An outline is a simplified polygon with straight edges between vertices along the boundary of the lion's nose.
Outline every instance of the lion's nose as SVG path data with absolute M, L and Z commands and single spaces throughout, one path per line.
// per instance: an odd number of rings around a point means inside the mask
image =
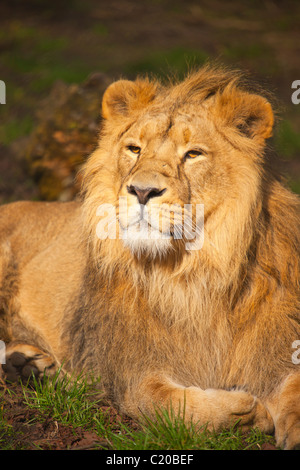
M 152 198 L 161 196 L 166 190 L 166 188 L 162 189 L 157 188 L 153 187 L 146 188 L 142 188 L 132 185 L 128 186 L 127 185 L 127 189 L 128 193 L 136 196 L 140 204 L 145 205 L 146 205 L 148 201 Z

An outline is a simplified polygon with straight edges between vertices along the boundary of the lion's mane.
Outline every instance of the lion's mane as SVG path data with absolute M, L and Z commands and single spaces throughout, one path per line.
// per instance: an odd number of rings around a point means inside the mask
M 250 392 L 261 396 L 268 393 L 292 365 L 290 360 L 291 346 L 299 331 L 299 275 L 300 245 L 299 200 L 272 174 L 266 154 L 265 140 L 271 136 L 274 118 L 271 106 L 266 98 L 249 90 L 239 74 L 218 68 L 205 67 L 182 82 L 164 85 L 148 79 L 139 79 L 135 82 L 122 81 L 106 92 L 103 101 L 103 122 L 99 145 L 83 169 L 83 239 L 89 241 L 87 269 L 82 288 L 80 304 L 67 331 L 73 351 L 73 365 L 82 369 L 90 362 L 96 366 L 102 360 L 102 377 L 114 399 L 123 394 L 130 380 L 132 388 L 149 365 L 168 371 L 182 385 L 197 384 L 203 388 L 245 386 Z M 205 219 L 205 241 L 202 250 L 186 252 L 181 247 L 159 257 L 147 255 L 136 256 L 124 247 L 122 240 L 100 240 L 96 237 L 97 207 L 102 203 L 116 204 L 118 173 L 118 166 L 113 163 L 113 147 L 138 118 L 149 109 L 177 113 L 187 103 L 191 103 L 193 113 L 212 98 L 214 102 L 210 115 L 215 127 L 215 139 L 222 139 L 235 150 L 237 159 L 244 159 L 236 168 L 226 165 L 224 172 L 235 172 L 236 186 L 231 189 L 235 196 L 223 200 Z M 100 304 L 104 311 L 99 321 L 96 313 Z M 98 345 L 99 336 L 106 338 L 105 344 Z

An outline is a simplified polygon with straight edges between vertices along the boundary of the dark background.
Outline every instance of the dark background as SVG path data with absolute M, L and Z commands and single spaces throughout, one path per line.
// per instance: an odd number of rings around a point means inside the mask
M 138 73 L 153 73 L 165 77 L 168 73 L 184 76 L 189 67 L 201 65 L 207 60 L 214 60 L 244 71 L 276 97 L 280 114 L 275 135 L 271 142 L 279 156 L 274 163 L 279 164 L 291 188 L 300 194 L 300 107 L 291 102 L 292 82 L 300 79 L 299 53 L 300 49 L 300 1 L 252 0 L 245 1 L 197 0 L 71 0 L 64 2 L 56 0 L 3 0 L 0 4 L 0 79 L 5 81 L 7 89 L 6 104 L 0 106 L 0 203 L 26 198 L 68 200 L 74 196 L 71 189 L 75 172 L 91 149 L 98 123 L 96 117 L 100 112 L 101 95 L 107 83 L 120 77 L 134 78 Z M 96 72 L 98 83 L 91 88 L 85 85 L 87 77 Z

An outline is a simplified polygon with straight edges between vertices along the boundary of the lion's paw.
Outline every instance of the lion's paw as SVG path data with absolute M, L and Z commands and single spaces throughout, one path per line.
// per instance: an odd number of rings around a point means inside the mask
M 256 427 L 262 431 L 270 434 L 274 428 L 274 424 L 270 414 L 266 408 L 259 399 L 244 391 L 230 391 L 209 389 L 205 391 L 207 393 L 212 406 L 215 410 L 215 415 L 218 421 L 218 427 L 228 427 L 236 424 L 244 431 L 248 430 L 249 428 Z
M 283 449 L 288 450 L 300 450 L 300 417 L 298 413 L 290 413 L 276 423 L 275 433 L 277 445 Z
M 2 366 L 5 380 L 9 382 L 15 382 L 19 380 L 26 382 L 33 376 L 37 377 L 45 372 L 50 375 L 55 371 L 55 362 L 52 357 L 34 346 L 22 344 L 18 344 L 16 345 L 8 346 L 6 354 L 6 358 L 5 362 Z

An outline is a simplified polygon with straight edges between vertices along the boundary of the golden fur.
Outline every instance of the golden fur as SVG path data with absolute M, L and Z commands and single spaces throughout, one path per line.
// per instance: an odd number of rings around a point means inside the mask
M 248 91 L 238 74 L 221 69 L 205 67 L 179 83 L 166 85 L 146 79 L 121 80 L 112 84 L 103 97 L 102 112 L 104 120 L 98 147 L 88 160 L 83 170 L 82 201 L 70 203 L 39 203 L 21 202 L 3 206 L 0 211 L 0 232 L 1 250 L 0 338 L 8 342 L 6 374 L 22 375 L 22 368 L 17 363 L 15 353 L 21 352 L 35 372 L 47 369 L 49 373 L 63 362 L 66 371 L 91 372 L 102 377 L 101 385 L 109 398 L 123 412 L 136 417 L 142 412 L 151 413 L 154 405 L 181 407 L 186 404 L 185 417 L 219 430 L 239 419 L 242 427 L 257 426 L 269 433 L 274 426 L 278 445 L 290 449 L 300 445 L 300 384 L 299 365 L 292 362 L 293 342 L 300 338 L 299 316 L 299 261 L 300 233 L 299 200 L 274 177 L 268 167 L 265 153 L 266 139 L 271 137 L 274 119 L 271 105 L 265 97 Z M 175 238 L 178 216 L 185 204 L 204 204 L 204 242 L 200 249 L 187 250 L 187 234 L 180 239 Z M 148 227 L 154 239 L 146 240 L 139 235 L 133 215 L 127 219 L 119 201 L 122 197 L 134 215 L 138 195 L 151 195 L 145 203 L 150 215 L 157 217 L 158 226 L 151 222 Z M 109 203 L 116 213 L 116 238 L 109 237 L 114 218 L 108 219 L 107 238 L 96 236 L 100 217 L 97 209 Z M 197 216 L 192 208 L 190 229 L 197 227 Z M 121 238 L 131 226 L 135 231 L 135 237 Z M 171 222 L 169 236 L 163 237 L 168 217 Z

